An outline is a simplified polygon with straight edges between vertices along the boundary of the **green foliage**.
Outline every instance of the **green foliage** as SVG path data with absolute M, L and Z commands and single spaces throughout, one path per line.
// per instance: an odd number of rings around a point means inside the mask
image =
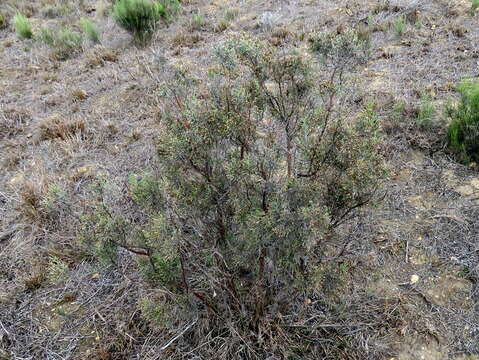
M 448 135 L 448 141 L 450 149 L 457 154 L 460 160 L 466 162 L 472 161 L 479 162 L 479 81 L 475 80 L 466 80 L 456 86 L 461 96 L 460 100 L 458 104 L 447 108 L 447 117 L 449 118 Z
M 192 29 L 197 30 L 201 29 L 206 23 L 206 21 L 204 15 L 198 12 L 197 14 L 193 15 L 193 16 L 191 20 L 191 25 Z
M 148 0 L 118 0 L 114 6 L 112 15 L 117 24 L 119 25 L 129 32 L 133 34 L 136 39 L 142 41 L 147 40 L 153 33 L 159 20 L 163 19 L 168 22 L 179 10 L 180 6 L 177 0 L 165 0 L 161 2 L 155 2 Z
M 211 253 L 217 253 L 230 276 L 243 273 L 268 282 L 294 282 L 303 277 L 308 256 L 332 230 L 352 217 L 359 208 L 373 199 L 385 169 L 377 150 L 379 139 L 378 122 L 371 109 L 367 109 L 357 121 L 346 121 L 334 107 L 342 87 L 334 82 L 316 78 L 317 71 L 314 64 L 295 52 L 281 53 L 270 45 L 245 37 L 221 43 L 214 51 L 219 65 L 211 70 L 208 84 L 199 83 L 182 68 L 175 71 L 176 87 L 166 87 L 172 101 L 162 117 L 164 129 L 158 141 L 158 152 L 161 163 L 161 187 L 165 198 L 164 222 L 174 230 L 163 233 L 186 252 L 190 263 L 213 272 L 215 267 L 208 259 Z M 345 54 L 355 54 L 351 43 L 330 38 L 320 46 L 325 57 L 336 59 Z M 357 54 L 353 59 L 344 59 L 339 63 L 350 67 L 365 56 Z M 266 272 L 259 257 L 269 265 Z M 187 251 L 190 247 L 195 249 L 194 253 Z
M 153 209 L 161 207 L 162 202 L 162 197 L 160 184 L 158 179 L 150 174 L 147 173 L 141 176 L 133 174 L 129 176 L 130 191 L 130 195 L 133 200 L 139 205 L 149 209 Z
M 369 56 L 369 38 L 356 31 L 348 30 L 341 34 L 329 33 L 321 33 L 309 39 L 310 43 L 311 49 L 320 59 L 324 65 L 333 70 L 331 73 L 335 78 L 339 78 L 345 73 L 353 71 L 357 66 L 365 64 Z
M 83 225 L 82 236 L 82 240 L 87 247 L 93 250 L 93 255 L 99 259 L 102 263 L 109 264 L 116 264 L 118 253 L 119 244 L 125 243 L 128 229 L 128 222 L 123 218 L 110 214 L 105 207 L 100 206 L 98 209 L 90 214 L 83 217 L 82 221 Z
M 40 34 L 38 35 L 38 39 L 42 42 L 50 46 L 54 46 L 55 40 L 55 34 L 52 29 L 48 28 L 44 28 L 40 30 Z
M 81 20 L 82 30 L 85 34 L 88 40 L 89 40 L 94 43 L 100 43 L 100 37 L 96 28 L 94 24 L 88 19 L 82 18 Z
M 7 27 L 8 26 L 8 22 L 6 16 L 3 12 L 0 11 L 0 29 L 3 29 Z
M 165 15 L 165 20 L 169 22 L 170 21 L 176 16 L 180 13 L 181 9 L 180 0 L 162 0 L 161 2 L 163 6 L 165 9 L 166 14 Z
M 222 32 L 226 30 L 230 25 L 230 23 L 226 20 L 222 19 L 224 20 L 220 20 L 214 27 L 214 31 L 217 32 Z
M 48 28 L 46 29 L 42 29 L 39 36 L 39 40 L 50 46 L 52 49 L 52 56 L 59 60 L 65 60 L 82 50 L 82 44 L 83 40 L 81 34 L 74 32 L 68 28 L 63 28 L 59 30 L 53 30 Z
M 27 18 L 27 17 L 19 13 L 18 13 L 13 17 L 13 22 L 17 36 L 20 39 L 30 39 L 33 37 L 33 33 L 32 28 L 30 22 Z
M 423 129 L 430 128 L 432 126 L 434 117 L 436 113 L 436 111 L 430 97 L 426 96 L 421 99 L 421 103 L 419 107 L 416 121 L 416 125 Z
M 47 274 L 47 279 L 51 282 L 55 284 L 56 284 L 64 280 L 67 276 L 69 269 L 68 264 L 67 264 L 59 258 L 55 256 L 51 256 L 49 260 Z
M 66 192 L 59 186 L 55 184 L 50 184 L 48 190 L 41 201 L 40 205 L 45 215 L 52 219 L 58 217 L 60 213 L 64 208 L 68 206 L 68 202 L 69 200 Z
M 471 7 L 472 11 L 475 12 L 479 7 L 479 0 L 472 0 Z
M 365 59 L 359 39 L 352 47 L 332 38 L 321 53 L 322 64 L 293 50 L 280 50 L 268 43 L 242 36 L 221 43 L 214 49 L 214 64 L 204 76 L 194 76 L 184 67 L 173 68 L 161 89 L 161 131 L 157 139 L 158 161 L 146 173 L 129 175 L 128 191 L 118 190 L 125 198 L 108 194 L 106 181 L 95 188 L 97 202 L 83 219 L 83 239 L 95 252 L 96 256 L 117 264 L 120 254 L 131 253 L 147 280 L 161 287 L 165 296 L 156 302 L 140 304 L 142 315 L 158 327 L 168 327 L 169 321 L 202 322 L 193 328 L 187 346 L 192 349 L 200 344 L 195 340 L 212 331 L 218 334 L 221 344 L 243 339 L 248 345 L 239 357 L 252 359 L 257 351 L 273 345 L 257 344 L 256 328 L 271 331 L 278 325 L 277 308 L 287 319 L 295 305 L 281 299 L 296 299 L 327 287 L 336 277 L 345 283 L 329 292 L 334 296 L 346 283 L 348 270 L 332 265 L 330 278 L 320 279 L 317 288 L 312 277 L 322 263 L 326 244 L 331 245 L 338 227 L 359 213 L 360 208 L 374 200 L 384 174 L 384 164 L 378 148 L 381 140 L 378 122 L 371 106 L 356 117 L 336 105 L 343 104 L 346 73 Z M 114 206 L 115 201 L 127 204 L 128 213 Z M 337 76 L 331 76 L 330 69 L 335 67 Z
M 82 242 L 90 251 L 92 255 L 103 263 L 117 265 L 120 250 L 135 255 L 140 270 L 146 278 L 157 284 L 176 288 L 179 277 L 180 257 L 175 238 L 175 230 L 165 220 L 163 215 L 159 211 L 163 206 L 164 201 L 161 196 L 159 178 L 146 173 L 142 175 L 129 175 L 129 197 L 138 206 L 135 211 L 144 213 L 144 221 L 140 222 L 131 219 L 126 215 L 116 214 L 109 204 L 107 198 L 113 196 L 109 193 L 111 184 L 105 179 L 100 179 L 93 189 L 98 200 L 89 212 L 89 214 L 82 217 Z
M 396 18 L 393 25 L 394 32 L 395 32 L 398 37 L 399 35 L 399 37 L 403 35 L 406 29 L 406 17 L 402 15 Z
M 225 11 L 224 17 L 226 21 L 231 21 L 235 19 L 238 15 L 239 13 L 239 8 L 236 8 L 232 7 L 234 8 L 229 8 L 229 9 Z

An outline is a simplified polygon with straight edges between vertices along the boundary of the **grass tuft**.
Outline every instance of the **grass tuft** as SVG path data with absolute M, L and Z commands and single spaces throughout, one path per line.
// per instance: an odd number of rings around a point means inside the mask
M 27 17 L 19 13 L 18 13 L 14 16 L 13 21 L 13 22 L 15 29 L 15 30 L 19 39 L 30 39 L 33 37 L 33 33 L 32 28 L 30 22 L 27 18 Z
M 4 29 L 8 26 L 8 22 L 6 17 L 3 12 L 0 11 L 0 29 Z
M 458 85 L 457 88 L 461 96 L 460 102 L 455 106 L 449 106 L 447 109 L 447 115 L 450 120 L 448 128 L 448 141 L 450 149 L 457 154 L 460 160 L 466 162 L 474 161 L 479 162 L 479 80 L 465 80 Z
M 393 27 L 394 31 L 398 37 L 401 37 L 404 33 L 406 29 L 406 18 L 403 16 L 398 16 L 394 22 Z
M 68 28 L 64 28 L 57 31 L 50 29 L 42 29 L 39 36 L 39 40 L 48 45 L 52 48 L 52 57 L 58 60 L 65 60 L 69 58 L 76 53 L 78 53 L 82 48 L 83 39 L 81 34 L 74 32 Z
M 85 34 L 87 39 L 96 44 L 101 42 L 100 41 L 100 37 L 98 32 L 95 26 L 92 21 L 88 20 L 89 19 L 82 18 L 81 20 L 82 30 Z

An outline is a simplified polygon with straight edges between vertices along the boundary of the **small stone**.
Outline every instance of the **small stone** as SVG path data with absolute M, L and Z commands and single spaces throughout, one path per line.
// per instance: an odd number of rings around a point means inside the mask
M 20 184 L 23 183 L 24 179 L 24 176 L 22 174 L 18 174 L 14 176 L 9 180 L 10 185 L 11 185 L 15 186 Z
M 457 187 L 456 191 L 462 195 L 464 196 L 468 196 L 473 194 L 474 193 L 474 189 L 469 185 L 465 185 Z
M 413 275 L 412 275 L 410 279 L 410 283 L 413 284 L 417 283 L 419 280 L 419 276 L 415 274 Z

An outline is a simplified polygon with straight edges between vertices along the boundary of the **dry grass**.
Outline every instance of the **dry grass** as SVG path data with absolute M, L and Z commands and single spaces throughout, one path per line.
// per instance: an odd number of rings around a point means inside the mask
M 85 120 L 81 119 L 65 119 L 59 115 L 54 115 L 41 121 L 38 127 L 39 136 L 40 140 L 45 140 L 58 139 L 65 140 L 77 134 L 82 135 L 86 132 L 86 124 Z M 81 89 L 79 94 L 72 93 L 72 96 L 80 100 L 86 99 L 86 96 Z

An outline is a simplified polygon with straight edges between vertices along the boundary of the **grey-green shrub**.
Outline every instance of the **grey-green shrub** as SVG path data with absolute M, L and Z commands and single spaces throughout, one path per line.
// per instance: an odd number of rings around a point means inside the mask
M 449 147 L 458 157 L 460 161 L 467 162 L 472 161 L 479 162 L 479 80 L 465 80 L 458 85 L 457 88 L 461 96 L 459 103 L 456 105 L 448 106 L 446 114 L 450 121 L 448 128 L 448 141 Z
M 13 21 L 13 22 L 15 29 L 15 30 L 19 39 L 30 39 L 33 37 L 33 33 L 32 28 L 30 22 L 27 17 L 22 14 L 18 13 L 14 16 Z
M 94 24 L 90 20 L 83 18 L 81 20 L 82 30 L 85 34 L 88 40 L 89 40 L 94 43 L 100 43 L 100 37 L 96 28 Z

